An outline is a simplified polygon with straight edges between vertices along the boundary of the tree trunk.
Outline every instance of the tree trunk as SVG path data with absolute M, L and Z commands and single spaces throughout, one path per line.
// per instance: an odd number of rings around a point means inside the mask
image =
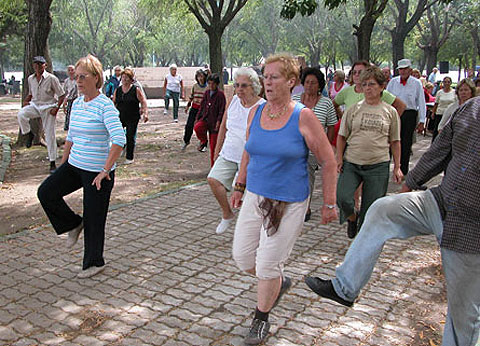
M 44 56 L 47 61 L 47 71 L 52 72 L 53 68 L 49 54 L 48 43 L 48 37 L 51 29 L 52 19 L 49 11 L 52 0 L 26 0 L 28 9 L 28 18 L 25 36 L 24 69 L 22 95 L 22 104 L 24 99 L 29 93 L 28 78 L 33 72 L 33 57 L 38 56 Z M 43 126 L 40 118 L 30 120 L 31 130 L 34 135 L 33 144 L 41 144 L 44 137 Z M 23 145 L 25 141 L 19 130 L 19 134 L 17 143 Z
M 398 33 L 394 31 L 391 32 L 392 40 L 392 58 L 394 74 L 396 75 L 398 74 L 397 67 L 398 61 L 404 58 L 404 46 L 407 35 L 402 32 L 403 33 Z
M 222 74 L 223 67 L 222 60 L 222 48 L 221 41 L 223 30 L 217 27 L 218 28 L 213 28 L 207 32 L 209 39 L 209 50 L 210 66 L 210 70 L 214 73 L 218 73 L 220 77 L 221 83 L 223 79 L 221 78 Z
M 425 50 L 426 65 L 427 71 L 427 75 L 429 75 L 432 71 L 435 66 L 436 68 L 436 66 L 438 51 L 439 50 L 434 47 L 426 47 Z
M 358 60 L 365 60 L 369 61 L 370 57 L 370 49 L 371 37 L 376 20 L 370 16 L 365 15 L 360 21 L 360 25 L 356 28 L 357 30 L 355 34 L 357 36 L 358 50 Z

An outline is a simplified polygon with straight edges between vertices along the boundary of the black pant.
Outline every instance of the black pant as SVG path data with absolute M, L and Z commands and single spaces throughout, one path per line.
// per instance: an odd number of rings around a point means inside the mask
M 433 127 L 432 144 L 439 132 L 438 131 L 438 127 L 440 123 L 442 118 L 442 114 L 435 114 L 434 117 L 433 122 Z
M 84 247 L 83 270 L 93 266 L 103 266 L 105 263 L 103 256 L 105 233 L 105 228 L 110 196 L 114 183 L 114 172 L 109 173 L 111 180 L 104 179 L 101 184 L 101 188 L 98 192 L 96 186 L 91 184 L 99 172 L 91 172 L 74 167 L 68 163 L 64 163 L 40 185 L 37 194 L 41 204 L 51 223 L 57 234 L 62 234 L 68 232 L 79 225 L 82 221 L 82 217 L 74 213 L 64 200 L 63 197 L 83 187 L 83 213 L 84 235 Z
M 400 159 L 401 169 L 402 173 L 406 176 L 409 170 L 409 162 L 411 154 L 411 150 L 413 139 L 414 134 L 417 122 L 417 116 L 418 112 L 414 110 L 405 110 L 400 118 L 401 120 L 401 129 L 400 133 L 401 141 L 401 161 Z
M 186 125 L 185 124 L 184 139 L 184 143 L 189 144 L 193 133 L 194 125 L 197 114 L 199 110 L 192 107 L 193 108 L 190 108 L 189 114 Z
M 122 125 L 125 130 L 126 128 L 126 159 L 129 160 L 133 160 L 134 158 L 134 152 L 136 141 L 136 136 L 139 120 L 135 120 L 137 121 L 130 121 L 126 122 L 122 121 Z

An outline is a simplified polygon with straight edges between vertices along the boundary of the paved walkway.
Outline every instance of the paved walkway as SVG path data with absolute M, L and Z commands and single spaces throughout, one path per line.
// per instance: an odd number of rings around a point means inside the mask
M 64 237 L 59 237 L 48 227 L 0 238 L 0 345 L 19 345 L 240 345 L 249 325 L 255 304 L 255 280 L 239 272 L 231 257 L 232 229 L 219 237 L 214 231 L 221 215 L 207 185 L 198 185 L 115 208 L 108 215 L 106 250 L 107 269 L 96 277 L 83 280 L 76 278 L 83 252 L 82 238 L 72 251 L 66 250 Z M 321 226 L 319 217 L 320 197 L 317 190 L 314 199 L 312 220 L 306 224 L 286 266 L 286 274 L 294 278 L 294 285 L 271 315 L 272 334 L 264 344 L 281 346 L 300 345 L 338 346 L 363 345 L 428 345 L 430 340 L 437 345 L 445 313 L 444 292 L 438 248 L 433 237 L 425 237 L 407 241 L 393 241 L 387 245 L 370 282 L 353 308 L 349 309 L 317 297 L 308 290 L 302 279 L 304 275 L 330 276 L 342 260 L 350 242 L 346 236 L 345 227 L 337 224 Z

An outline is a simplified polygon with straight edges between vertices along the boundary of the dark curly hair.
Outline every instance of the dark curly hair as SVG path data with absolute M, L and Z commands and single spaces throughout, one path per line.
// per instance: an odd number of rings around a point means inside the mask
M 313 75 L 317 78 L 319 85 L 319 93 L 321 93 L 322 92 L 324 88 L 326 83 L 324 74 L 317 68 L 310 67 L 306 67 L 303 71 L 301 78 L 301 84 L 304 85 L 306 77 L 309 75 Z

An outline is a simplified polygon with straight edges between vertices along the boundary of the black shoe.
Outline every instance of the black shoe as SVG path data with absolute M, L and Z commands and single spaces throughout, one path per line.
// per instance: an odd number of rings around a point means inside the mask
M 272 309 L 277 306 L 283 295 L 286 292 L 291 288 L 292 284 L 291 279 L 288 277 L 286 276 L 282 278 L 282 282 L 278 297 L 277 298 L 273 305 L 271 309 Z
M 320 296 L 337 302 L 345 306 L 349 307 L 353 306 L 353 302 L 345 300 L 339 296 L 335 291 L 332 284 L 331 280 L 324 280 L 317 277 L 306 277 L 305 282 L 310 289 L 314 292 Z
M 205 152 L 207 147 L 207 144 L 208 142 L 201 144 L 197 147 L 197 150 L 201 152 Z
M 347 228 L 347 232 L 348 238 L 353 239 L 357 235 L 358 231 L 358 227 L 357 222 L 358 222 L 358 218 L 354 221 L 347 220 L 348 225 Z
M 32 145 L 34 137 L 34 135 L 31 131 L 25 135 L 27 136 L 26 141 L 26 143 L 25 144 L 27 148 L 30 148 Z
M 50 161 L 50 174 L 53 174 L 55 171 L 57 167 L 56 166 L 55 161 Z
M 311 210 L 309 209 L 306 213 L 305 215 L 304 222 L 308 222 L 311 218 Z
M 270 324 L 268 321 L 264 321 L 257 319 L 253 319 L 250 329 L 247 335 L 244 340 L 245 345 L 257 345 L 263 342 L 268 335 L 269 330 L 270 328 Z

